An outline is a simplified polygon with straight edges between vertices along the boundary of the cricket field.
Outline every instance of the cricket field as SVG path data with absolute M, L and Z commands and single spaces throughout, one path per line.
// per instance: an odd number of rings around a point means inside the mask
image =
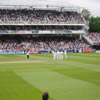
M 68 54 L 68 59 L 53 61 L 52 58 L 52 54 L 38 54 L 30 55 L 30 59 L 28 60 L 26 59 L 26 55 L 0 55 L 0 100 L 42 100 L 42 95 L 44 92 L 48 92 L 49 94 L 49 100 L 100 100 L 100 54 L 92 53 L 88 54 Z

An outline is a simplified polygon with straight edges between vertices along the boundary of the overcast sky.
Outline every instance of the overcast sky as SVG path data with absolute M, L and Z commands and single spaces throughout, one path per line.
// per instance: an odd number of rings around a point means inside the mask
M 53 4 L 58 5 L 56 4 L 60 5 L 59 4 L 65 5 L 66 4 L 73 5 L 77 5 L 81 7 L 84 7 L 90 10 L 93 16 L 99 16 L 100 18 L 100 0 L 0 0 L 0 5 L 25 5 L 40 4 Z

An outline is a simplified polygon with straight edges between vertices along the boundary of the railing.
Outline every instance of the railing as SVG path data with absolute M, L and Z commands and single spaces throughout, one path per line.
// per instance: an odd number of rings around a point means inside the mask
M 4 30 L 0 30 L 0 34 L 85 34 L 85 31 L 83 30 L 34 30 L 26 31 L 22 30 L 16 31 L 9 30 L 9 31 Z
M 90 38 L 85 35 L 83 35 L 83 37 L 90 45 L 94 45 L 93 41 L 90 39 L 88 39 Z
M 0 21 L 0 25 L 83 25 L 87 24 L 83 22 L 73 21 L 59 22 L 51 22 L 53 21 L 45 22 L 46 21 L 41 22 L 31 21 L 32 22 L 28 21 L 19 21 L 21 22 L 15 21 L 10 21 L 6 22 Z

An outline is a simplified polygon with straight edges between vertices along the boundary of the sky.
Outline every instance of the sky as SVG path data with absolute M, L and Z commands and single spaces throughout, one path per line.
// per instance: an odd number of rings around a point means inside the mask
M 39 4 L 43 4 L 41 5 L 45 4 L 49 4 L 62 5 L 74 5 L 79 6 L 85 8 L 86 8 L 90 11 L 93 16 L 99 16 L 100 18 L 100 0 L 0 0 L 0 5 L 31 5 L 36 4 L 34 5 Z

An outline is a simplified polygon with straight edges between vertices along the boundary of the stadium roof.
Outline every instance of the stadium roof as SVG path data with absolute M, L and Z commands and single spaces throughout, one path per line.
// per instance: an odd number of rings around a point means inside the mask
M 56 5 L 58 6 L 51 4 L 53 5 L 0 5 L 0 9 L 35 9 L 48 10 L 53 10 L 62 11 L 60 10 L 65 11 L 79 11 L 84 8 L 78 6 L 72 5 Z

